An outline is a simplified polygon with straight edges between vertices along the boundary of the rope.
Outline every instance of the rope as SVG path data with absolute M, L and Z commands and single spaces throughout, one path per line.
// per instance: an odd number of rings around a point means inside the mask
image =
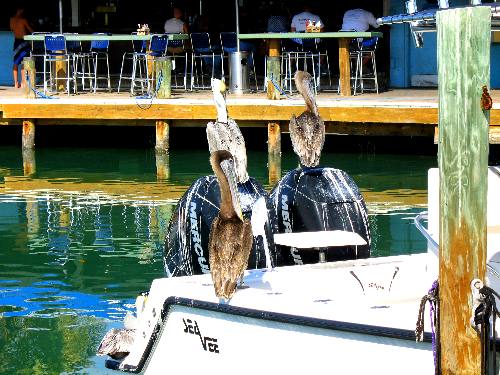
M 474 308 L 472 322 L 473 326 L 480 335 L 482 356 L 481 365 L 481 374 L 488 374 L 491 368 L 493 374 L 497 374 L 496 357 L 496 319 L 499 314 L 496 304 L 495 296 L 499 296 L 494 290 L 486 286 L 479 280 L 473 280 L 472 285 L 474 299 L 473 304 Z M 479 290 L 476 294 L 474 289 Z
M 273 77 L 273 73 L 271 73 L 269 78 L 268 78 L 271 82 L 275 88 L 279 93 L 287 98 L 289 98 L 289 97 L 286 93 L 278 84 L 274 79 Z
M 432 346 L 435 370 L 435 375 L 441 374 L 440 363 L 440 353 L 439 330 L 439 287 L 437 279 L 432 285 L 428 292 L 421 300 L 415 332 L 416 340 L 418 342 L 423 342 L 424 326 L 424 316 L 426 303 L 429 302 L 430 308 L 430 316 L 432 339 Z
M 161 69 L 157 79 L 157 83 L 155 89 L 152 94 L 149 93 L 145 95 L 137 96 L 135 98 L 136 103 L 138 107 L 144 110 L 151 108 L 154 98 L 156 98 L 158 92 L 160 88 L 161 84 L 163 80 L 163 74 Z M 149 102 L 145 105 L 140 105 L 142 104 L 137 101 L 140 100 L 149 100 Z
M 60 99 L 58 98 L 53 96 L 49 96 L 42 92 L 38 90 L 34 87 L 32 86 L 30 81 L 28 72 L 26 69 L 25 74 L 26 78 L 25 80 L 27 84 L 29 89 L 33 91 L 35 94 L 35 98 L 48 99 Z

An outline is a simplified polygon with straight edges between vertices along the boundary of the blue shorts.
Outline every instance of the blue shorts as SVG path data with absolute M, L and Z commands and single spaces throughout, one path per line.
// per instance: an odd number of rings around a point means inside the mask
M 13 62 L 15 65 L 19 65 L 22 61 L 24 57 L 29 55 L 30 51 L 30 47 L 28 42 L 23 39 L 17 39 L 17 37 L 14 41 L 13 54 Z

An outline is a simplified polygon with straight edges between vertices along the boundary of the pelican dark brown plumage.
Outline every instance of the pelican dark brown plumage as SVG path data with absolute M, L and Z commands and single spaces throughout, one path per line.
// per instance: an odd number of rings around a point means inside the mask
M 290 135 L 294 151 L 299 157 L 301 165 L 305 167 L 314 167 L 319 164 L 325 136 L 325 128 L 324 123 L 319 114 L 311 85 L 312 81 L 312 77 L 309 73 L 302 71 L 296 71 L 294 79 L 297 89 L 304 99 L 307 109 L 297 117 L 293 115 L 290 121 L 289 127 Z
M 242 279 L 244 271 L 248 266 L 248 261 L 252 247 L 253 239 L 251 224 L 249 220 L 243 218 L 238 198 L 238 192 L 236 182 L 236 176 L 235 163 L 231 153 L 225 150 L 219 150 L 211 154 L 210 161 L 213 170 L 218 180 L 221 195 L 219 214 L 212 223 L 209 240 L 209 263 L 216 296 L 220 298 L 231 299 L 236 289 L 238 281 Z

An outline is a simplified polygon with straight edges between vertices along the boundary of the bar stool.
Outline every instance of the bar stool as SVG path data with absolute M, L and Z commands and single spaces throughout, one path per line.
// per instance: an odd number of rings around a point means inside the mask
M 169 39 L 168 43 L 167 52 L 168 55 L 172 61 L 172 77 L 173 81 L 171 87 L 172 88 L 184 88 L 185 91 L 187 91 L 187 78 L 188 54 L 185 47 L 184 40 L 175 40 Z M 180 69 L 177 69 L 178 65 L 177 60 L 183 61 L 184 67 L 183 73 Z M 181 86 L 178 82 L 178 77 L 181 77 L 183 83 Z M 168 35 L 173 35 L 171 34 L 165 34 Z
M 379 92 L 375 53 L 378 43 L 378 37 L 373 38 L 363 39 L 359 38 L 352 41 L 350 51 L 351 73 L 353 70 L 353 61 L 355 64 L 354 75 L 351 74 L 351 84 L 354 79 L 353 90 L 353 94 L 356 95 L 359 86 L 361 94 L 365 91 L 374 91 L 378 94 Z M 371 63 L 371 72 L 367 71 L 363 72 L 364 68 L 363 60 L 368 59 L 368 62 Z M 374 89 L 366 89 L 364 83 L 366 81 L 373 81 L 374 85 Z
M 209 34 L 205 32 L 203 33 L 191 33 L 192 58 L 191 65 L 191 91 L 194 89 L 211 89 L 210 79 L 207 85 L 204 84 L 205 78 L 210 76 L 204 73 L 204 63 L 211 66 L 211 73 L 210 78 L 215 78 L 215 64 L 221 59 L 222 61 L 222 56 L 211 44 Z M 207 64 L 206 62 L 211 60 L 211 64 Z M 222 77 L 224 76 L 224 72 L 222 70 Z
M 54 84 L 57 91 L 57 83 L 62 80 L 66 82 L 66 91 L 69 96 L 70 92 L 70 82 L 73 81 L 74 91 L 76 94 L 76 81 L 72 71 L 73 65 L 73 57 L 69 52 L 66 45 L 66 39 L 64 35 L 60 34 L 53 34 L 49 35 L 45 35 L 44 40 L 45 51 L 44 56 L 44 65 L 43 69 L 44 85 L 44 92 L 48 93 L 48 87 L 52 88 Z M 66 64 L 66 77 L 57 77 L 57 72 L 52 72 L 52 66 L 57 63 L 62 63 Z M 48 74 L 48 80 L 47 77 L 47 72 Z
M 44 41 L 31 41 L 31 51 L 30 55 L 35 61 L 35 67 L 39 67 L 43 63 L 43 59 L 45 54 L 45 46 Z M 43 73 L 43 69 L 36 68 L 35 78 L 37 76 L 41 77 L 41 79 L 36 79 L 35 82 L 32 82 L 33 88 L 39 87 L 43 87 L 43 79 L 44 81 Z M 48 34 L 47 32 L 33 32 L 32 35 L 43 35 Z
M 146 40 L 132 40 L 132 51 L 126 52 L 123 54 L 122 59 L 120 74 L 117 92 L 119 93 L 120 91 L 122 80 L 131 80 L 131 86 L 130 90 L 132 95 L 134 94 L 132 86 L 132 72 L 134 65 L 134 53 L 142 53 L 146 51 Z M 141 90 L 144 91 L 144 83 L 143 72 L 147 72 L 147 67 L 142 65 L 139 61 L 137 68 L 136 66 L 135 76 L 139 78 L 139 82 L 141 85 Z M 131 72 L 129 76 L 123 74 L 124 69 L 125 61 L 130 61 L 132 66 L 131 67 Z M 135 31 L 132 35 L 138 35 Z
M 155 93 L 157 89 L 154 80 L 158 81 L 160 79 L 154 76 L 154 72 L 149 70 L 149 62 L 154 63 L 154 60 L 158 57 L 162 57 L 166 56 L 168 44 L 168 35 L 164 34 L 162 35 L 152 35 L 149 48 L 147 52 L 134 52 L 133 57 L 133 62 L 131 86 L 131 92 L 134 93 L 136 83 L 139 82 L 141 86 L 145 83 L 147 87 L 147 93 L 152 95 L 152 85 Z M 146 73 L 145 77 L 137 77 L 137 67 L 142 65 L 140 64 L 144 64 Z
M 111 85 L 109 65 L 108 49 L 109 47 L 109 40 L 91 40 L 90 52 L 92 59 L 93 65 L 94 87 L 94 94 L 98 88 L 98 80 L 107 80 L 107 88 L 110 93 L 111 91 Z M 106 62 L 106 68 L 107 74 L 103 76 L 99 76 L 98 69 L 98 63 L 100 60 Z M 103 33 L 97 33 L 94 35 L 108 35 Z
M 163 34 L 161 35 L 153 35 L 150 43 L 150 47 L 146 54 L 146 58 L 151 62 L 146 64 L 148 74 L 146 75 L 149 79 L 148 86 L 148 93 L 154 95 L 159 88 L 162 79 L 166 77 L 157 77 L 154 67 L 154 63 L 157 58 L 166 56 L 169 42 L 169 38 L 167 34 Z M 149 72 L 149 68 L 151 65 L 151 72 Z
M 359 78 L 361 93 L 362 93 L 366 90 L 376 91 L 377 95 L 379 93 L 377 71 L 376 64 L 375 53 L 378 43 L 378 36 L 373 38 L 365 39 L 358 44 L 359 48 L 358 55 L 358 68 L 356 74 L 354 94 L 356 94 L 357 86 L 357 81 Z M 363 72 L 363 60 L 368 57 L 368 61 L 372 63 L 371 64 L 372 72 L 367 71 Z M 364 80 L 373 81 L 374 85 L 374 89 L 366 89 L 364 86 Z

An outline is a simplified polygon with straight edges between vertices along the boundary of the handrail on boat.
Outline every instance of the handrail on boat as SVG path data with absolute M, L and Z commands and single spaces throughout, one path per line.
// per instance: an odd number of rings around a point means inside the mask
M 423 211 L 414 218 L 414 223 L 416 227 L 420 232 L 427 240 L 431 247 L 437 255 L 439 252 L 439 246 L 437 242 L 433 239 L 431 235 L 422 223 L 423 220 L 428 220 L 428 211 Z M 490 274 L 494 276 L 498 279 L 500 279 L 500 273 L 493 267 L 487 262 L 486 267 Z
M 416 227 L 427 240 L 431 247 L 437 252 L 438 252 L 439 248 L 438 244 L 431 235 L 422 223 L 423 220 L 428 220 L 428 213 L 427 211 L 423 211 L 414 218 L 414 223 Z

